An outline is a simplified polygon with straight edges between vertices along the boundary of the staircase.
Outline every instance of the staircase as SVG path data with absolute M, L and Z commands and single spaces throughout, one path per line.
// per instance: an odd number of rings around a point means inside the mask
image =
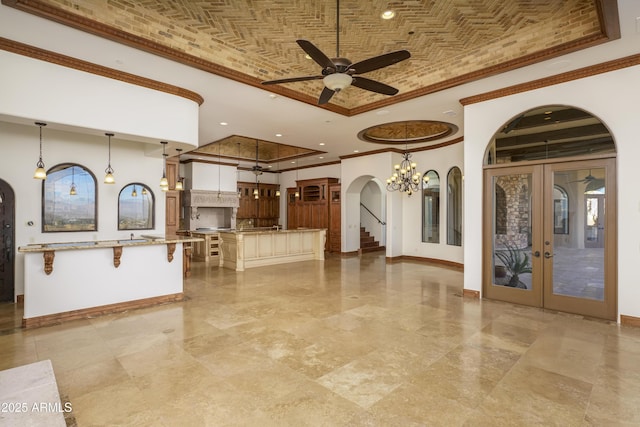
M 379 242 L 375 241 L 373 236 L 371 236 L 369 232 L 363 227 L 360 227 L 360 252 L 364 253 L 367 252 L 371 252 L 385 249 L 385 247 L 379 245 Z

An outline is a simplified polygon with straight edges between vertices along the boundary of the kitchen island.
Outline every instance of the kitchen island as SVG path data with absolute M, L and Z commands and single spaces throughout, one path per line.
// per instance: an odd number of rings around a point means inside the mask
M 63 321 L 89 317 L 183 299 L 183 244 L 202 240 L 197 238 L 174 236 L 115 240 L 33 244 L 18 248 L 19 252 L 24 253 L 24 274 L 25 282 L 23 327 L 27 328 L 59 323 Z
M 324 260 L 324 251 L 326 236 L 326 229 L 266 230 L 262 229 L 255 231 L 249 229 L 241 231 L 235 230 L 219 232 L 221 253 L 220 266 L 237 271 L 243 271 L 247 268 L 309 260 Z

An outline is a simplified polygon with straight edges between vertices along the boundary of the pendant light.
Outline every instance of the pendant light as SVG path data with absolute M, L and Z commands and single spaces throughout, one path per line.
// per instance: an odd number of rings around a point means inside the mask
M 144 197 L 145 196 L 148 194 L 146 187 L 143 186 L 142 189 L 141 193 Z
M 276 191 L 275 194 L 276 197 L 280 197 L 281 196 L 280 187 L 280 180 L 279 161 L 279 147 L 280 145 L 278 143 L 277 148 L 277 184 L 278 186 Z
M 73 166 L 71 167 L 72 171 L 72 183 L 70 189 L 70 193 L 69 191 L 70 196 L 74 196 L 77 195 L 76 187 L 75 182 L 75 166 Z
M 44 168 L 45 166 L 42 160 L 42 127 L 48 124 L 41 122 L 34 122 L 40 129 L 40 152 L 39 159 L 37 163 L 37 167 L 34 174 L 34 179 L 42 179 L 42 180 L 46 179 L 46 172 Z
M 161 143 L 163 147 L 163 172 L 162 177 L 160 181 L 160 186 L 162 191 L 168 191 L 168 187 L 169 187 L 168 181 L 166 177 L 166 156 L 167 158 L 166 149 L 167 141 L 161 141 Z
M 136 185 L 134 183 L 133 189 L 131 193 L 131 197 L 137 197 L 138 194 L 137 193 Z
M 222 142 L 218 143 L 218 189 L 217 198 L 220 199 L 221 197 L 221 159 L 220 155 L 221 147 L 221 143 Z
M 104 183 L 107 184 L 113 184 L 115 183 L 115 179 L 113 175 L 114 171 L 112 167 L 110 162 L 111 156 L 111 137 L 115 135 L 112 133 L 105 133 L 106 136 L 108 136 L 108 165 L 106 169 L 105 170 L 106 176 L 105 174 Z
M 178 156 L 178 177 L 175 184 L 175 190 L 180 191 L 184 190 L 184 186 L 182 180 L 182 179 L 179 174 L 180 152 L 181 154 L 182 149 L 178 148 L 176 148 L 176 150 L 178 153 L 177 158 Z
M 298 184 L 298 176 L 299 162 L 300 158 L 296 159 L 296 190 L 294 196 L 296 198 L 300 198 L 300 194 Z M 297 153 L 297 148 L 296 151 Z

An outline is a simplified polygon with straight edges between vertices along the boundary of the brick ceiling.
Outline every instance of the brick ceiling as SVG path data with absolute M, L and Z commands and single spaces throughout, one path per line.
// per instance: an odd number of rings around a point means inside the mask
M 610 0 L 433 0 L 412 1 L 341 0 L 340 5 L 340 55 L 355 62 L 400 49 L 410 50 L 411 59 L 370 73 L 365 76 L 398 88 L 400 92 L 392 98 L 352 87 L 333 97 L 328 107 L 350 115 L 387 103 L 408 99 L 468 81 L 562 54 L 603 41 L 605 31 L 600 12 Z M 97 34 L 153 51 L 153 46 L 161 46 L 166 57 L 175 54 L 183 61 L 253 85 L 260 85 L 259 81 L 320 74 L 320 67 L 306 56 L 295 40 L 307 39 L 330 57 L 336 55 L 336 2 L 332 0 L 229 0 L 207 1 L 181 0 L 1 0 L 6 3 Z M 274 92 L 314 104 L 323 87 L 321 80 L 264 87 Z M 384 20 L 379 16 L 388 7 L 397 12 L 394 19 Z

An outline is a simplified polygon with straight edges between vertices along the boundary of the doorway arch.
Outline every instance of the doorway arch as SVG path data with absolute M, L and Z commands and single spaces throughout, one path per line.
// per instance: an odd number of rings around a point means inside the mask
M 354 179 L 348 186 L 344 192 L 343 196 L 342 215 L 343 219 L 342 228 L 344 231 L 342 244 L 343 252 L 354 252 L 360 250 L 360 225 L 365 211 L 362 209 L 361 204 L 364 197 L 371 206 L 366 207 L 383 222 L 386 222 L 386 196 L 385 187 L 380 179 L 371 175 L 363 175 Z M 386 227 L 381 225 L 381 231 L 376 230 L 375 236 L 380 238 L 380 245 L 384 246 L 386 241 Z
M 514 117 L 498 130 L 487 147 L 484 159 L 483 294 L 489 298 L 613 320 L 617 315 L 616 247 L 617 241 L 615 143 L 606 125 L 592 114 L 575 107 L 559 105 L 546 105 L 526 111 Z M 557 199 L 559 187 L 576 202 Z

